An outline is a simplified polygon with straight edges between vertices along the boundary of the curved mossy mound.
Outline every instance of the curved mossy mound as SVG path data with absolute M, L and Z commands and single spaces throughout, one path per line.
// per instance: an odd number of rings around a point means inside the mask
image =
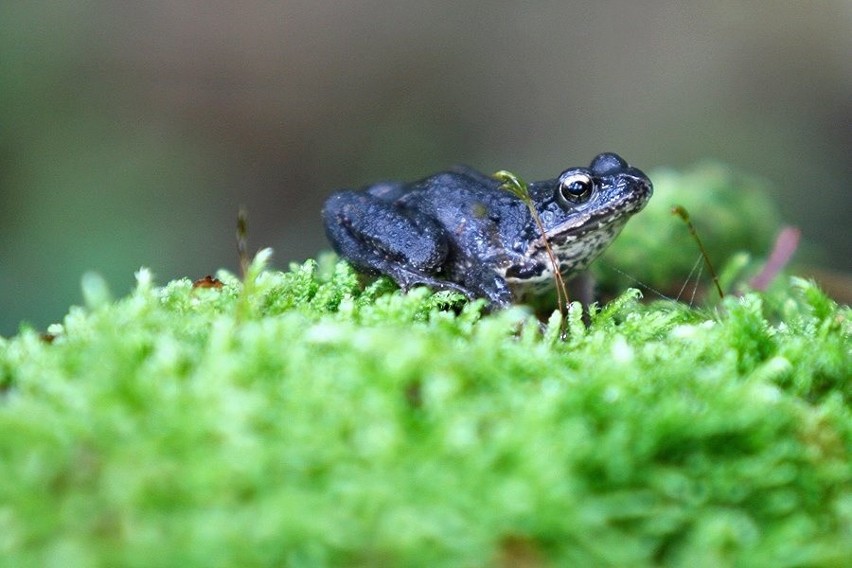
M 852 522 L 849 307 L 838 307 L 809 282 L 793 279 L 769 296 L 729 297 L 710 312 L 664 301 L 642 306 L 633 290 L 593 313 L 587 327 L 573 305 L 562 338 L 558 316 L 545 327 L 521 308 L 484 316 L 481 303 L 419 289 L 404 295 L 383 279 L 362 290 L 348 264 L 307 262 L 284 273 L 264 270 L 262 253 L 243 282 L 223 272 L 208 289 L 180 279 L 158 289 L 143 269 L 131 295 L 113 302 L 95 277 L 84 281 L 87 308 L 76 308 L 47 334 L 26 330 L 0 344 L 0 565 L 20 566 L 838 566 L 852 557 Z

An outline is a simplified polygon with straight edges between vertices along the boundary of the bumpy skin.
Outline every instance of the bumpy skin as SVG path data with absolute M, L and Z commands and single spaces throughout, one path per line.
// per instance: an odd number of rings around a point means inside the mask
M 363 271 L 390 275 L 404 290 L 416 284 L 461 291 L 470 297 L 484 297 L 497 307 L 507 306 L 530 293 L 539 293 L 553 285 L 553 266 L 545 251 L 542 235 L 526 204 L 503 188 L 498 180 L 463 166 L 410 183 L 394 182 L 379 183 L 359 190 L 340 190 L 327 200 L 322 213 L 327 235 L 336 251 Z M 646 175 L 611 152 L 597 156 L 588 167 L 569 168 L 556 178 L 529 184 L 529 193 L 565 278 L 584 268 L 614 239 L 629 217 L 643 208 L 652 194 L 652 185 Z

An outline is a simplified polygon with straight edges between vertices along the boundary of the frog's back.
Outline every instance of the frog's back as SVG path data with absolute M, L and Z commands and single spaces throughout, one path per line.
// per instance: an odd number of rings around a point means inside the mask
M 441 199 L 460 200 L 468 201 L 478 199 L 487 199 L 489 195 L 498 191 L 498 182 L 482 174 L 472 175 L 466 171 L 447 170 L 429 176 L 411 184 L 411 192 L 417 194 L 420 201 L 436 201 Z
M 363 191 L 373 196 L 394 204 L 411 207 L 417 206 L 440 199 L 470 200 L 475 195 L 480 194 L 484 196 L 499 189 L 498 182 L 492 178 L 469 168 L 461 167 L 441 172 L 413 182 L 385 181 L 376 183 L 365 187 Z
M 501 189 L 499 181 L 474 171 L 461 171 L 450 170 L 433 175 L 415 183 L 411 192 L 399 200 L 404 207 L 413 207 L 428 214 L 449 228 L 457 228 L 462 226 L 469 230 L 478 227 L 504 232 L 504 226 L 507 220 L 519 220 L 527 210 L 522 202 L 510 193 Z

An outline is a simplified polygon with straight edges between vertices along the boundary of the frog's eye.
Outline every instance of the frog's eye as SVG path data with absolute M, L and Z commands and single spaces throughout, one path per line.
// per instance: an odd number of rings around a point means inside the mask
M 576 204 L 585 202 L 590 198 L 594 185 L 592 178 L 588 175 L 583 173 L 575 173 L 561 178 L 558 189 L 558 195 L 565 204 Z

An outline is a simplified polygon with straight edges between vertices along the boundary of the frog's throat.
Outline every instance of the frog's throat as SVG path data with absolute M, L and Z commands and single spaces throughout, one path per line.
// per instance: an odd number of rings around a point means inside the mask
M 597 224 L 585 225 L 583 231 L 570 231 L 549 235 L 546 247 L 542 238 L 532 242 L 527 252 L 527 258 L 544 266 L 544 271 L 535 278 L 529 278 L 533 281 L 541 281 L 553 276 L 552 260 L 547 252 L 548 246 L 552 252 L 558 266 L 558 270 L 567 278 L 574 273 L 584 270 L 592 262 L 610 245 L 620 232 L 626 223 L 629 215 L 625 215 L 615 219 L 610 218 Z

